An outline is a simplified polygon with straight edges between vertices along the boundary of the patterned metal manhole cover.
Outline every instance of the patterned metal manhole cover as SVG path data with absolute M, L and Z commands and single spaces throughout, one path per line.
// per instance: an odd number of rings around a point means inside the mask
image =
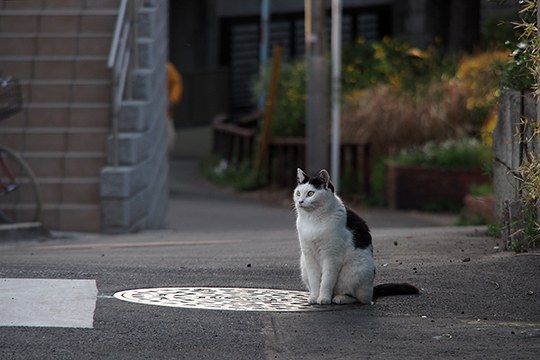
M 334 306 L 314 306 L 308 304 L 308 293 L 304 291 L 251 288 L 225 288 L 203 287 L 171 287 L 169 288 L 153 288 L 128 290 L 115 293 L 114 297 L 121 300 L 143 304 L 173 307 L 218 310 L 243 311 L 277 311 L 281 312 L 292 311 L 307 311 L 336 309 Z

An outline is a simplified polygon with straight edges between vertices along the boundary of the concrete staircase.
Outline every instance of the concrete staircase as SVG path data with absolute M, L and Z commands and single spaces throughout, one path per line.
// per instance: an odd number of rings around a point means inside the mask
M 0 73 L 20 78 L 23 87 L 24 107 L 23 111 L 10 119 L 0 122 L 0 143 L 10 146 L 25 158 L 37 176 L 44 203 L 42 222 L 49 228 L 71 231 L 102 231 L 100 187 L 100 173 L 107 160 L 107 141 L 111 126 L 111 74 L 106 64 L 120 0 L 0 0 Z
M 119 204 L 125 208 L 130 201 L 129 196 L 142 190 L 117 188 L 111 184 L 102 185 L 102 181 L 117 181 L 118 174 L 141 172 L 139 164 L 149 157 L 140 154 L 149 149 L 150 136 L 161 140 L 165 135 L 165 127 L 150 125 L 149 113 L 157 113 L 150 105 L 162 102 L 158 86 L 163 86 L 164 63 L 166 50 L 160 48 L 157 60 L 150 57 L 154 42 L 142 37 L 139 46 L 147 66 L 134 73 L 133 82 L 140 89 L 134 100 L 126 101 L 119 126 L 125 132 L 120 134 L 121 168 L 111 168 L 111 143 L 112 75 L 106 64 L 116 21 L 120 0 L 0 0 L 0 71 L 2 75 L 19 78 L 23 87 L 24 107 L 22 112 L 0 123 L 0 143 L 10 146 L 25 158 L 36 174 L 44 202 L 42 221 L 47 228 L 71 231 L 108 231 L 110 226 L 117 232 L 145 228 L 144 215 L 138 214 L 136 220 L 125 214 L 133 210 L 117 210 Z M 156 21 L 151 8 L 142 11 L 142 26 Z M 160 156 L 151 160 L 158 160 L 161 175 L 168 172 Z M 146 1 L 156 11 L 160 2 Z M 164 147 L 157 150 L 148 153 L 164 153 Z M 152 77 L 158 78 L 157 85 L 152 83 Z M 162 7 L 159 14 L 166 14 Z M 155 228 L 158 223 L 150 221 Z M 103 202 L 108 204 L 104 211 Z M 145 182 L 146 187 L 153 184 Z M 160 42 L 166 44 L 166 38 Z

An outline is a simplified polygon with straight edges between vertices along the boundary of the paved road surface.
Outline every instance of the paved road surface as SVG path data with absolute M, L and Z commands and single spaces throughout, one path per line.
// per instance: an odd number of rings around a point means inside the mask
M 411 213 L 367 212 L 362 213 L 373 228 L 379 282 L 408 281 L 422 288 L 422 296 L 381 298 L 375 305 L 334 307 L 309 312 L 258 312 L 203 310 L 144 305 L 117 300 L 111 296 L 120 290 L 165 287 L 228 287 L 302 290 L 298 265 L 298 247 L 293 228 L 294 216 L 290 210 L 245 200 L 205 185 L 196 179 L 192 162 L 176 162 L 172 169 L 171 230 L 116 236 L 88 235 L 51 240 L 0 244 L 0 325 L 5 304 L 23 304 L 25 298 L 45 302 L 63 295 L 74 296 L 75 290 L 48 283 L 49 291 L 41 291 L 43 287 L 9 288 L 1 279 L 74 279 L 95 281 L 97 296 L 91 327 L 61 327 L 0 326 L 0 359 L 359 359 L 500 359 L 536 359 L 540 351 L 540 257 L 533 254 L 518 256 L 500 250 L 499 240 L 483 236 L 483 229 L 436 226 L 439 222 Z M 62 309 L 52 306 L 41 310 L 60 320 Z M 79 300 L 67 301 L 77 308 Z

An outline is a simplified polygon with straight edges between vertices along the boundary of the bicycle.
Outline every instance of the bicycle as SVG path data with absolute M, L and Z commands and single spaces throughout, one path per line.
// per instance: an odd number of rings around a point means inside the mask
M 40 220 L 42 206 L 40 193 L 34 173 L 24 159 L 13 150 L 6 146 L 0 144 L 0 224 L 6 224 L 26 222 L 35 222 Z M 2 78 L 0 75 L 0 121 L 4 120 L 17 113 L 22 110 L 22 94 L 20 82 L 16 78 L 10 77 Z

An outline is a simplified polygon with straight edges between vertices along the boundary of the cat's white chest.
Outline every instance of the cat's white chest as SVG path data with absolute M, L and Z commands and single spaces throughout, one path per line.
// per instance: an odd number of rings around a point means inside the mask
M 308 241 L 312 241 L 323 238 L 328 237 L 328 233 L 332 230 L 328 226 L 324 220 L 315 219 L 310 217 L 299 217 L 297 220 L 297 227 L 298 233 L 301 239 Z
M 297 221 L 297 230 L 302 249 L 317 252 L 326 249 L 334 248 L 335 251 L 343 247 L 347 241 L 347 232 L 344 227 L 339 225 L 333 218 L 333 221 L 310 218 L 300 218 Z

